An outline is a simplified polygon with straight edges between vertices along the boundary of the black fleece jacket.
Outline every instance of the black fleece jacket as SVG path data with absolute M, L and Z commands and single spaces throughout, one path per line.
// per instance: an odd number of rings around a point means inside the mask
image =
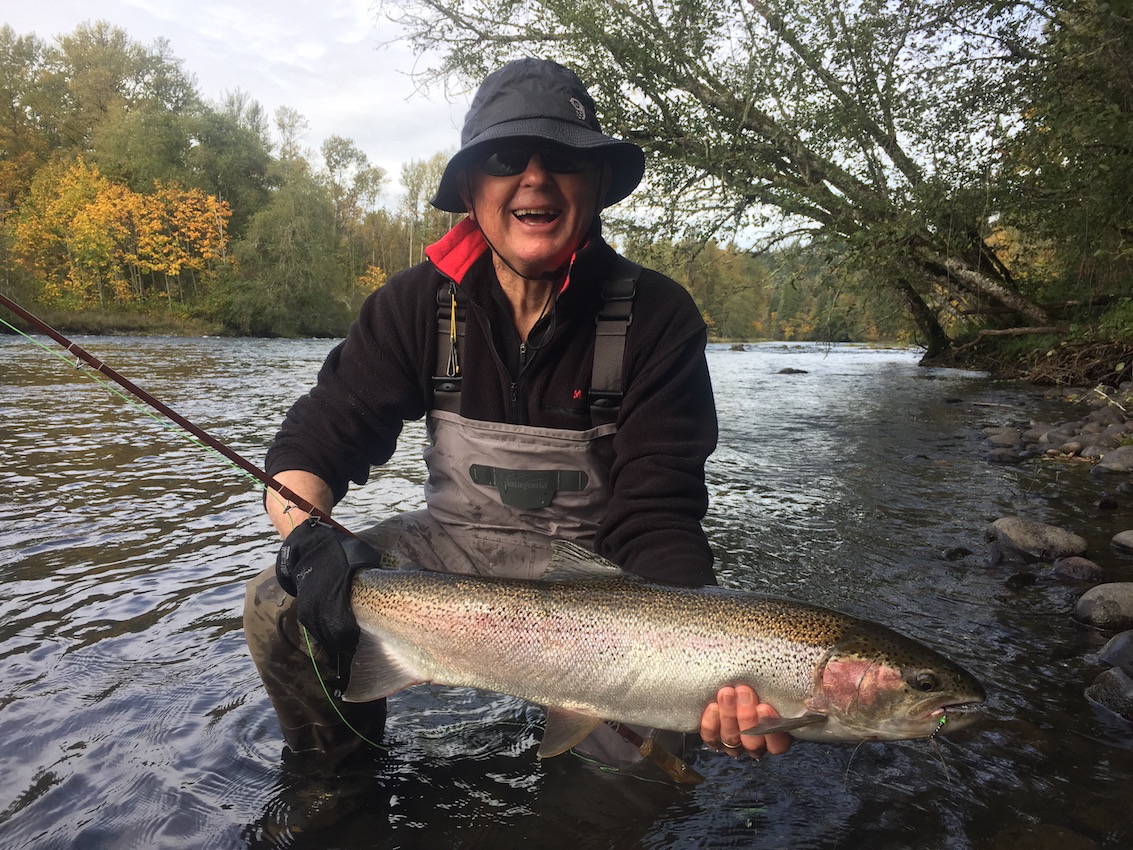
M 345 341 L 332 350 L 319 373 L 316 386 L 293 405 L 269 450 L 266 465 L 270 475 L 293 468 L 313 472 L 330 485 L 337 503 L 351 482 L 365 484 L 371 466 L 385 463 L 393 452 L 404 421 L 422 418 L 431 406 L 431 376 L 435 374 L 438 289 L 453 278 L 466 313 L 461 411 L 466 418 L 577 430 L 591 428 L 588 401 L 601 284 L 612 268 L 616 254 L 597 234 L 576 254 L 567 281 L 549 312 L 529 334 L 526 362 L 520 369 L 518 336 L 485 245 L 464 223 L 429 250 L 430 260 L 394 276 L 365 302 Z M 617 421 L 609 507 L 597 533 L 596 550 L 628 570 L 659 582 L 690 585 L 713 584 L 712 556 L 700 523 L 708 507 L 703 464 L 717 443 L 717 419 L 705 356 L 706 328 L 689 294 L 673 280 L 645 269 L 639 278 L 624 360 L 624 397 Z

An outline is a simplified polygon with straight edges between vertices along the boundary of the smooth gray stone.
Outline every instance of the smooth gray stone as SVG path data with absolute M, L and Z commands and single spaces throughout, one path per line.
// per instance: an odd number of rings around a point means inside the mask
M 1074 614 L 1075 618 L 1082 622 L 1103 629 L 1116 631 L 1133 628 L 1133 582 L 1112 582 L 1095 586 L 1083 594 L 1076 603 Z
M 1108 641 L 1099 654 L 1100 658 L 1108 664 L 1121 670 L 1127 674 L 1133 676 L 1133 630 L 1127 630 L 1116 635 Z
M 1124 473 L 1133 472 L 1133 446 L 1120 446 L 1104 453 L 1098 467 L 1109 472 Z
M 1078 582 L 1098 582 L 1104 580 L 1105 572 L 1102 567 L 1090 560 L 1079 556 L 1068 556 L 1070 557 L 1055 559 L 1051 569 L 1051 577 L 1057 581 Z
M 1119 715 L 1126 720 L 1133 721 L 1133 679 L 1122 670 L 1115 667 L 1102 672 L 1085 691 L 1086 698 L 1092 702 L 1100 705 Z
M 1058 558 L 1084 554 L 1087 548 L 1087 542 L 1080 536 L 1054 526 L 1017 516 L 1000 517 L 989 525 L 985 532 L 985 539 L 997 545 L 1004 559 L 1028 562 L 1039 561 L 1052 561 Z
M 1116 548 L 1125 552 L 1133 552 L 1133 529 L 1120 532 L 1114 535 L 1110 543 Z

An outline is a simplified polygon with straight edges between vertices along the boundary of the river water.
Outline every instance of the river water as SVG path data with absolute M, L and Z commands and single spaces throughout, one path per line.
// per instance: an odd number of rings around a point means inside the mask
M 1069 848 L 1133 846 L 1133 727 L 1088 705 L 1081 692 L 1101 668 L 1094 655 L 1106 637 L 1074 624 L 1069 613 L 1079 589 L 1053 585 L 1008 589 L 1009 568 L 986 566 L 981 535 L 989 520 L 1013 512 L 1062 525 L 1088 537 L 1091 555 L 1118 579 L 1133 580 L 1133 566 L 1108 550 L 1109 536 L 1133 525 L 1129 501 L 1113 512 L 1095 509 L 1098 492 L 1082 466 L 1040 461 L 1005 468 L 981 460 L 979 427 L 1070 414 L 1030 390 L 961 371 L 920 369 L 913 351 L 764 343 L 741 353 L 712 345 L 709 354 L 721 420 L 721 445 L 707 467 L 712 501 L 706 524 L 722 583 L 815 602 L 886 623 L 945 652 L 983 680 L 991 698 L 987 721 L 945 739 L 938 752 L 925 742 L 854 746 L 798 743 L 785 756 L 740 762 L 703 750 L 694 760 L 706 783 L 683 789 L 607 773 L 571 756 L 535 760 L 542 711 L 512 698 L 460 689 L 417 687 L 392 698 L 386 743 L 367 776 L 318 777 L 284 759 L 274 716 L 245 648 L 241 631 L 242 583 L 270 562 L 276 549 L 253 485 L 219 459 L 165 429 L 24 339 L 3 337 L 0 347 L 0 844 L 6 848 L 470 847 Z M 289 403 L 311 382 L 331 342 L 152 338 L 81 338 L 79 343 L 257 463 Z M 423 428 L 408 426 L 395 459 L 337 511 L 347 526 L 421 505 Z

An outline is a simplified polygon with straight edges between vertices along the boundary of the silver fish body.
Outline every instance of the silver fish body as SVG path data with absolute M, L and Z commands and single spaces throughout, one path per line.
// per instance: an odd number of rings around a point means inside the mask
M 377 699 L 419 682 L 475 687 L 509 694 L 549 707 L 542 756 L 564 750 L 603 719 L 683 731 L 697 730 L 702 712 L 723 685 L 749 684 L 785 718 L 795 719 L 794 737 L 813 740 L 899 739 L 931 736 L 941 727 L 940 717 L 985 698 L 976 679 L 937 653 L 882 626 L 817 606 L 717 588 L 691 589 L 656 585 L 631 578 L 589 553 L 571 552 L 576 564 L 591 560 L 607 573 L 530 581 L 411 571 L 364 570 L 356 574 L 352 605 L 362 633 L 345 699 L 356 701 Z M 553 745 L 546 738 L 563 718 L 574 718 L 574 729 L 556 732 Z

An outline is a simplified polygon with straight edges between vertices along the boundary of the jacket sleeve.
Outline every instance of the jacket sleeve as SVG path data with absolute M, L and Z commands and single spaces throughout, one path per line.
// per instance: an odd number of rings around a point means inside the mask
M 432 360 L 427 343 L 433 314 L 428 308 L 432 300 L 420 297 L 420 288 L 430 286 L 417 268 L 390 282 L 367 299 L 344 341 L 331 351 L 319 372 L 316 385 L 293 404 L 267 453 L 266 468 L 270 475 L 289 469 L 301 469 L 317 475 L 329 484 L 336 503 L 345 495 L 350 481 L 360 485 L 368 479 L 370 467 L 385 463 L 393 453 L 404 421 L 423 417 L 426 404 L 424 390 Z
M 692 298 L 675 282 L 650 272 L 642 273 L 627 342 L 624 394 L 614 441 L 615 457 L 611 472 L 611 502 L 596 539 L 596 550 L 633 572 L 666 583 L 693 585 L 715 584 L 711 551 L 701 525 L 708 503 L 704 463 L 715 448 L 719 429 L 705 353 L 706 329 Z

